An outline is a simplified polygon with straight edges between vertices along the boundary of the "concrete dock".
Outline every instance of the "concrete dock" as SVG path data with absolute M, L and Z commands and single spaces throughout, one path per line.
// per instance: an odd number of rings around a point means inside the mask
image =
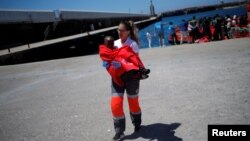
M 140 92 L 140 99 L 142 111 L 142 128 L 139 133 L 133 134 L 133 127 L 129 118 L 127 100 L 125 99 L 124 106 L 127 124 L 125 140 L 148 141 L 207 141 L 207 126 L 210 124 L 250 124 L 250 38 L 243 38 L 200 44 L 187 44 L 162 48 L 141 49 L 140 55 L 146 66 L 151 69 L 151 73 L 148 79 L 141 81 Z M 86 56 L 18 65 L 6 66 L 0 66 L 0 137 L 1 141 L 110 141 L 114 134 L 112 118 L 109 103 L 111 87 L 110 86 L 110 77 L 106 71 L 101 65 L 101 61 L 98 55 L 90 55 Z

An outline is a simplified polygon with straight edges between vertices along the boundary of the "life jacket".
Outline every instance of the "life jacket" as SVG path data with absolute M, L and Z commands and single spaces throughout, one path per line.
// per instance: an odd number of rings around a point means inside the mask
M 139 68 L 144 68 L 144 65 L 137 54 L 134 52 L 132 48 L 128 46 L 124 46 L 118 49 L 118 48 L 113 49 L 113 50 L 109 48 L 104 45 L 100 45 L 99 48 L 99 54 L 102 61 L 106 61 L 109 63 L 109 67 L 107 69 L 108 72 L 112 78 L 115 83 L 120 86 L 123 86 L 124 84 L 121 78 L 121 77 L 124 73 L 129 71 L 132 70 L 139 70 Z M 120 63 L 121 65 L 121 67 L 120 68 L 116 68 L 112 65 L 112 61 L 116 61 Z

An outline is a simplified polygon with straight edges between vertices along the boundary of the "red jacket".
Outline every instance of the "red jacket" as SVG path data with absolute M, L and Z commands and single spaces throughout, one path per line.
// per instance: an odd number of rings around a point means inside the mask
M 106 61 L 110 64 L 107 70 L 111 76 L 113 80 L 117 85 L 122 86 L 123 86 L 123 82 L 121 79 L 122 74 L 123 74 L 128 71 L 133 70 L 138 70 L 138 69 L 143 67 L 144 69 L 144 66 L 138 55 L 133 51 L 131 47 L 127 46 L 124 46 L 120 48 L 110 49 L 104 45 L 100 45 L 99 48 L 99 54 L 102 61 Z M 120 68 L 114 68 L 113 64 L 112 66 L 111 63 L 113 61 L 115 61 L 120 62 L 121 66 Z

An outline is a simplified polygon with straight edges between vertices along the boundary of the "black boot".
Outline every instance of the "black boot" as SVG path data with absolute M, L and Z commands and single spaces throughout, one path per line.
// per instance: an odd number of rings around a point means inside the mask
M 150 73 L 150 69 L 142 68 L 139 69 L 140 74 L 140 78 L 141 80 L 145 79 L 149 77 L 148 74 Z
M 144 75 L 148 75 L 150 73 L 150 69 L 142 68 L 139 69 L 142 74 Z
M 116 133 L 114 137 L 113 136 L 113 141 L 121 141 L 125 136 L 123 132 L 121 133 Z
M 118 141 L 122 140 L 123 137 L 124 139 L 125 134 L 124 136 L 125 126 L 125 118 L 123 119 L 117 119 L 119 120 L 114 119 L 114 128 L 116 133 L 114 137 L 113 136 L 113 141 Z
M 141 126 L 141 113 L 139 114 L 134 114 L 130 113 L 130 115 L 132 122 L 134 126 L 134 132 L 138 132 L 140 130 Z

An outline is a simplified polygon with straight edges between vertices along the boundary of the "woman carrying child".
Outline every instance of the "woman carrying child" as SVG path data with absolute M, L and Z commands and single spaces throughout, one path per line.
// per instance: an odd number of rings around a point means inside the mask
M 110 66 L 118 69 L 121 67 L 126 66 L 126 63 L 134 63 L 134 65 L 138 67 L 137 71 L 128 71 L 120 76 L 122 83 L 119 83 L 119 81 L 115 81 L 114 77 L 112 77 L 111 89 L 112 89 L 111 105 L 111 109 L 113 117 L 115 133 L 113 140 L 119 140 L 124 137 L 125 125 L 125 115 L 123 109 L 123 101 L 125 90 L 126 90 L 128 101 L 131 119 L 134 126 L 134 131 L 136 132 L 140 130 L 141 124 L 141 109 L 139 103 L 139 91 L 140 79 L 143 79 L 144 76 L 148 77 L 147 75 L 150 71 L 149 69 L 145 69 L 144 66 L 140 60 L 139 56 L 139 48 L 138 43 L 137 30 L 134 25 L 132 21 L 124 21 L 119 23 L 118 29 L 119 39 L 114 42 L 114 52 L 117 48 L 122 49 L 123 53 L 133 54 L 131 58 L 132 59 L 125 58 L 125 63 L 118 60 L 112 61 L 110 64 L 104 61 L 104 65 L 109 71 Z M 137 79 L 136 79 L 138 72 L 142 75 Z M 130 46 L 130 50 L 125 48 Z M 122 55 L 118 55 L 122 57 L 120 58 L 125 57 Z M 102 59 L 103 59 L 101 52 L 100 54 Z M 135 59 L 138 63 L 136 64 Z M 132 53 L 130 52 L 132 48 Z M 102 51 L 104 50 L 99 50 Z

